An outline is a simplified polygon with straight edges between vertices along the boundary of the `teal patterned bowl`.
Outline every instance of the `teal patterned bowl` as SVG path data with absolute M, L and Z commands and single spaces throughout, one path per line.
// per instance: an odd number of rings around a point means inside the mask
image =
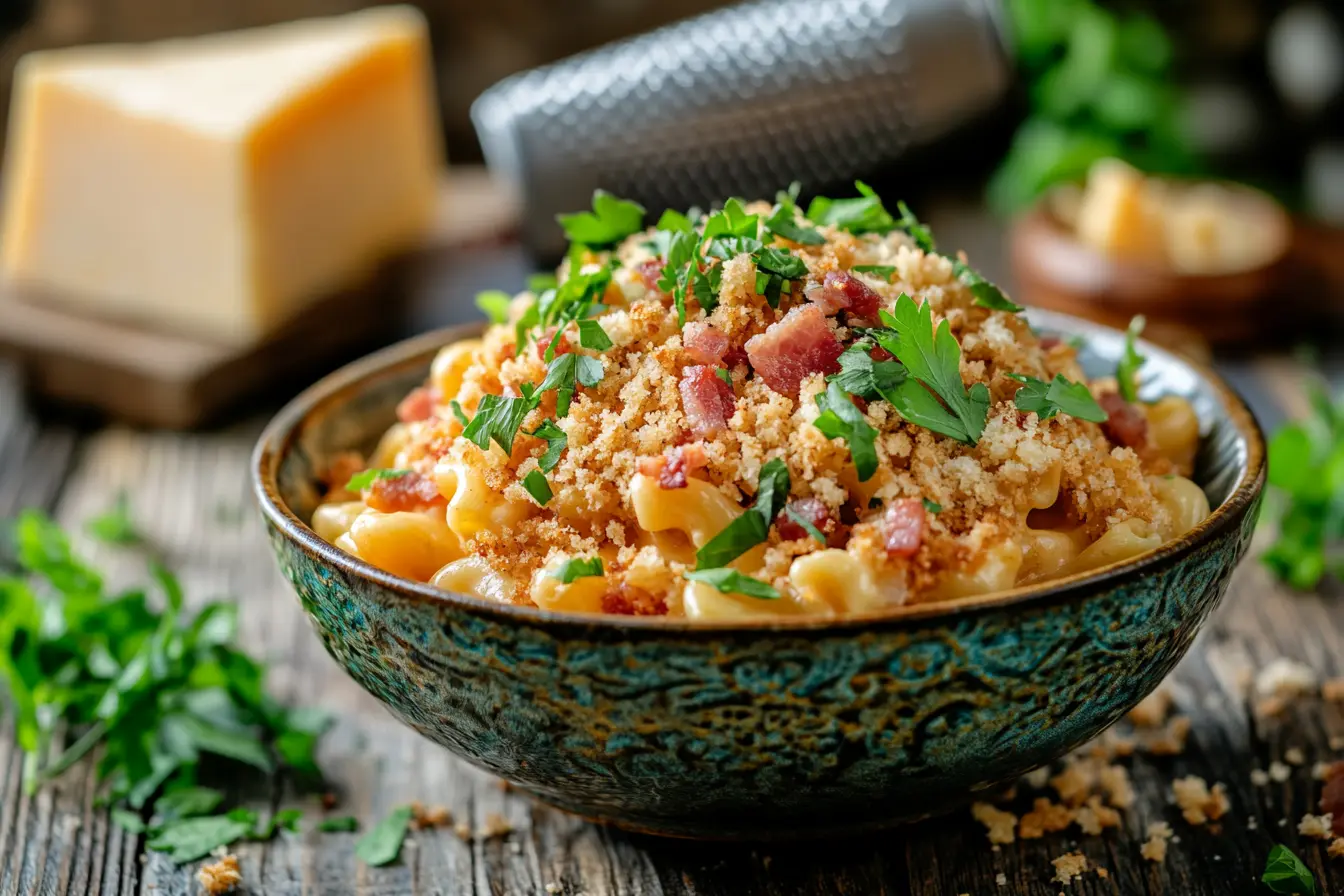
M 1265 476 L 1262 434 L 1241 400 L 1214 375 L 1152 345 L 1145 346 L 1144 395 L 1178 393 L 1193 401 L 1205 433 L 1196 476 L 1216 510 L 1195 531 L 1140 558 L 1070 578 L 955 603 L 926 604 L 840 621 L 776 620 L 713 625 L 649 618 L 583 616 L 492 603 L 397 578 L 328 546 L 305 525 L 318 497 L 314 473 L 335 450 L 369 447 L 393 419 L 396 402 L 423 378 L 436 348 L 476 331 L 460 328 L 412 338 L 330 375 L 289 404 L 268 427 L 253 456 L 255 487 L 276 556 L 326 649 L 349 674 L 407 724 L 465 759 L 566 810 L 633 829 L 696 838 L 751 839 L 846 834 L 943 812 L 1079 746 L 1118 719 L 1168 675 L 1222 595 L 1249 541 Z M 1095 373 L 1112 369 L 1123 344 L 1121 333 L 1060 315 L 1032 312 L 1032 322 L 1046 331 L 1085 338 L 1084 365 Z

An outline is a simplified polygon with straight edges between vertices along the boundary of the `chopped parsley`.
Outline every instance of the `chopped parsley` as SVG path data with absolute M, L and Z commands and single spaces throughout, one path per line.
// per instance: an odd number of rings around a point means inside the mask
M 500 325 L 507 324 L 509 320 L 512 297 L 500 290 L 488 290 L 475 294 L 475 304 L 490 320 L 493 324 Z
M 756 497 L 753 505 L 730 523 L 696 552 L 696 570 L 712 569 L 725 566 L 744 553 L 767 539 L 769 528 L 787 500 L 790 484 L 789 472 L 783 460 L 775 458 L 761 466 Z
M 358 830 L 359 826 L 358 820 L 352 816 L 340 816 L 324 819 L 317 824 L 316 829 L 321 832 L 353 832 Z
M 563 584 L 569 584 L 579 578 L 590 577 L 599 577 L 605 575 L 602 558 L 598 557 L 588 559 L 571 557 L 565 560 L 557 570 L 550 573 L 551 577 L 557 579 Z
M 821 413 L 813 423 L 827 438 L 843 438 L 848 444 L 857 475 L 860 481 L 866 481 L 876 472 L 878 460 L 875 447 L 877 430 L 868 424 L 863 414 L 853 403 L 846 391 L 836 381 L 830 381 L 824 393 L 819 393 L 815 398 Z
M 963 260 L 959 258 L 953 261 L 953 270 L 960 282 L 969 288 L 973 296 L 974 304 L 993 310 L 1013 313 L 1022 312 L 1024 308 L 1008 299 L 1000 289 L 973 269 Z
M 348 480 L 344 487 L 347 492 L 361 492 L 371 487 L 376 480 L 383 479 L 396 479 L 408 475 L 411 471 L 407 469 L 368 469 L 354 475 Z
M 1015 405 L 1019 410 L 1037 413 L 1039 420 L 1047 420 L 1060 413 L 1096 423 L 1104 423 L 1108 416 L 1095 400 L 1085 384 L 1069 381 L 1059 373 L 1048 383 L 1037 378 L 1013 373 L 1008 377 L 1024 385 L 1016 392 Z
M 1276 844 L 1269 853 L 1261 881 L 1270 891 L 1287 896 L 1316 896 L 1317 890 L 1315 878 L 1305 864 L 1289 849 L 1284 845 Z
M 532 386 L 523 383 L 521 390 L 523 394 L 517 397 L 507 397 L 490 394 L 482 396 L 475 415 L 465 427 L 462 435 L 483 450 L 488 451 L 492 439 L 508 454 L 512 453 L 514 439 L 527 414 L 538 406 L 539 400 Z M 565 355 L 561 358 L 570 358 L 574 355 Z
M 777 201 L 770 215 L 765 222 L 765 226 L 772 234 L 802 245 L 822 245 L 825 241 L 824 237 L 814 228 L 798 223 L 796 212 L 796 200 L 801 185 L 795 181 L 787 191 L 780 191 L 777 195 Z
M 611 247 L 626 237 L 643 229 L 644 208 L 636 203 L 618 198 L 598 188 L 594 193 L 592 201 L 592 211 L 558 215 L 557 219 L 571 242 L 591 247 Z
M 854 265 L 851 269 L 853 272 L 870 274 L 885 280 L 889 280 L 896 272 L 896 267 L 892 265 L 865 264 L 861 265 Z
M 522 485 L 539 505 L 545 506 L 554 495 L 543 473 L 539 470 L 532 470 L 522 478 Z
M 554 388 L 557 393 L 557 416 L 562 417 L 566 416 L 574 393 L 580 385 L 590 387 L 597 385 L 601 380 L 604 372 L 601 360 L 577 353 L 566 353 L 555 358 L 549 364 L 547 374 L 537 391 L 543 392 Z
M 567 434 L 562 430 L 552 420 L 547 419 L 529 434 L 545 440 L 548 448 L 538 462 L 540 469 L 544 472 L 550 472 L 558 463 L 562 454 L 567 446 Z
M 742 199 L 730 198 L 724 204 L 722 209 L 711 214 L 706 220 L 700 239 L 702 243 L 709 243 L 719 237 L 747 237 L 756 240 L 759 236 L 759 216 L 746 213 Z
M 655 226 L 657 231 L 670 232 L 690 232 L 694 230 L 694 225 L 690 217 L 672 209 L 668 209 L 663 212 Z
M 113 505 L 108 511 L 86 522 L 86 531 L 96 539 L 109 544 L 128 546 L 143 544 L 146 539 L 134 523 L 131 516 L 129 495 L 123 490 L 118 493 Z
M 468 426 L 470 421 L 460 403 L 455 399 L 449 401 L 450 409 L 454 416 L 464 427 Z
M 923 498 L 922 501 L 923 506 L 926 511 L 934 514 L 941 513 L 943 509 L 940 504 L 927 498 Z
M 853 198 L 835 199 L 819 196 L 814 198 L 807 209 L 806 217 L 817 224 L 834 226 L 854 234 L 874 233 L 885 234 L 896 228 L 896 221 L 885 208 L 880 198 L 869 186 L 861 181 L 855 181 L 855 187 L 861 196 Z
M 936 245 L 930 228 L 926 225 L 919 221 L 904 201 L 898 201 L 897 206 L 901 216 L 897 224 L 923 252 L 930 254 L 936 252 Z
M 905 367 L 896 360 L 875 361 L 871 356 L 872 345 L 865 341 L 859 341 L 850 346 L 839 356 L 840 372 L 828 376 L 827 380 L 837 383 L 845 392 L 870 400 L 882 398 L 901 384 L 906 378 Z
M 686 579 L 710 585 L 723 593 L 734 593 L 763 600 L 775 600 L 780 598 L 780 593 L 774 587 L 767 583 L 729 568 L 710 568 L 683 572 Z
M 1133 317 L 1127 329 L 1123 352 L 1117 365 L 1116 376 L 1120 396 L 1128 402 L 1138 402 L 1138 371 L 1146 361 L 1146 357 L 1138 353 L 1137 341 L 1147 321 L 1143 315 Z
M 543 292 L 549 289 L 556 289 L 558 282 L 556 275 L 550 272 L 538 272 L 528 276 L 527 282 L 527 288 L 534 296 L 538 296 Z
M 355 852 L 358 859 L 371 866 L 383 866 L 395 861 L 399 855 L 413 816 L 413 809 L 409 806 L 401 806 L 394 809 L 357 842 Z
M 803 528 L 810 536 L 823 545 L 827 545 L 827 539 L 824 533 L 811 522 L 791 507 L 786 504 L 784 510 L 785 517 Z
M 752 256 L 757 268 L 756 292 L 766 298 L 771 307 L 777 307 L 786 284 L 790 281 L 806 276 L 808 272 L 806 265 L 802 260 L 785 249 L 772 247 L 762 247 L 753 252 Z
M 598 321 L 590 319 L 578 320 L 579 339 L 581 347 L 601 352 L 611 348 L 613 344 L 610 338 Z
M 733 385 L 732 374 L 725 368 L 717 367 L 714 372 L 723 382 L 731 387 Z

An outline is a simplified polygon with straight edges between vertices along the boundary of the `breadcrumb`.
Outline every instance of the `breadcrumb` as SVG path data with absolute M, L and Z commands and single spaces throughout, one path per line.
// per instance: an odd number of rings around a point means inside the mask
M 464 820 L 457 822 L 453 828 L 454 834 L 460 839 L 464 841 L 470 841 L 472 838 L 472 830 L 470 824 Z
M 1073 821 L 1073 812 L 1066 806 L 1055 803 L 1047 798 L 1036 798 L 1031 811 L 1021 817 L 1017 835 L 1022 839 L 1039 839 L 1047 833 L 1065 830 Z
M 972 805 L 971 809 L 973 817 L 986 827 L 989 842 L 993 844 L 1006 844 L 1015 842 L 1015 829 L 1018 822 L 1017 816 L 1010 812 L 1004 811 L 988 803 L 978 802 Z
M 1076 810 L 1074 819 L 1083 833 L 1090 835 L 1100 835 L 1105 828 L 1119 827 L 1121 823 L 1121 817 L 1119 812 L 1113 808 L 1104 805 L 1100 797 L 1093 795 L 1088 798 L 1086 805 Z
M 1109 804 L 1119 809 L 1125 809 L 1131 807 L 1135 800 L 1135 794 L 1130 780 L 1128 771 L 1124 766 L 1116 765 L 1108 765 L 1101 769 L 1099 775 L 1099 782 L 1107 797 Z
M 426 808 L 419 800 L 411 802 L 412 820 L 413 826 L 418 829 L 444 827 L 453 824 L 453 814 L 444 806 L 438 805 Z
M 1039 790 L 1045 787 L 1049 781 L 1050 777 L 1050 770 L 1049 766 L 1042 766 L 1029 772 L 1021 778 L 1030 788 Z
M 1254 688 L 1259 701 L 1256 708 L 1263 715 L 1277 715 L 1285 709 L 1288 703 L 1318 688 L 1318 677 L 1311 668 L 1297 661 L 1281 657 L 1270 662 L 1257 673 Z
M 486 814 L 484 827 L 478 832 L 482 839 L 491 839 L 508 835 L 515 828 L 502 815 L 496 812 L 490 812 Z
M 1344 838 L 1336 837 L 1331 841 L 1327 847 L 1327 855 L 1331 858 L 1337 858 L 1344 857 Z
M 1271 780 L 1277 783 L 1281 783 L 1288 780 L 1291 776 L 1291 768 L 1282 762 L 1275 760 L 1270 763 L 1268 771 L 1268 775 Z
M 1169 691 L 1165 687 L 1160 687 L 1146 697 L 1127 714 L 1128 720 L 1137 727 L 1144 728 L 1152 728 L 1161 725 L 1166 719 L 1169 714 L 1173 701 Z
M 1289 764 L 1295 766 L 1301 766 L 1305 764 L 1305 755 L 1302 749 L 1296 746 L 1287 748 L 1284 752 L 1284 760 Z
M 997 886 L 1002 887 L 1006 886 L 1008 882 L 1006 873 L 1002 872 L 997 873 L 995 878 Z
M 1052 864 L 1055 869 L 1055 874 L 1052 880 L 1068 886 L 1074 879 L 1080 878 L 1088 869 L 1088 859 L 1083 854 L 1074 852 L 1066 854 L 1052 860 Z
M 1344 678 L 1337 677 L 1328 679 L 1322 682 L 1320 690 L 1322 698 L 1328 701 L 1337 702 L 1344 701 Z
M 1333 817 L 1331 813 L 1327 813 L 1320 815 L 1314 815 L 1309 813 L 1303 815 L 1298 824 L 1297 831 L 1303 836 L 1321 840 L 1330 839 L 1332 835 L 1332 825 Z
M 1252 785 L 1259 787 L 1267 786 L 1270 781 L 1270 776 L 1264 769 L 1254 768 L 1250 773 L 1250 780 Z
M 1322 761 L 1317 761 L 1312 768 L 1312 775 L 1313 779 L 1321 781 L 1328 780 L 1331 775 L 1332 768 L 1332 764 Z
M 1172 788 L 1175 800 L 1186 821 L 1193 825 L 1202 825 L 1211 820 L 1216 821 L 1226 813 L 1229 807 L 1224 785 L 1216 782 L 1211 789 L 1205 779 L 1194 775 L 1176 779 L 1173 783 Z
M 1158 733 L 1149 735 L 1141 740 L 1141 744 L 1149 754 L 1156 756 L 1176 756 L 1184 752 L 1191 727 L 1189 717 L 1178 715 L 1172 717 Z
M 1147 839 L 1141 847 L 1141 856 L 1146 860 L 1157 863 L 1164 863 L 1167 854 L 1168 842 L 1173 838 L 1173 832 L 1170 825 L 1165 822 L 1160 821 L 1150 823 L 1146 831 Z
M 197 879 L 204 891 L 211 896 L 220 896 L 233 890 L 241 883 L 242 877 L 237 858 L 234 854 L 226 854 L 214 862 L 202 865 L 197 873 Z

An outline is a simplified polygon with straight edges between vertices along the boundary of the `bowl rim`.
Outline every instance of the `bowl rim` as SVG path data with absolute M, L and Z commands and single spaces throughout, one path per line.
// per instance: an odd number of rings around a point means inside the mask
M 280 497 L 277 476 L 281 461 L 302 434 L 308 420 L 362 388 L 370 378 L 394 376 L 414 367 L 427 368 L 434 352 L 450 343 L 480 335 L 483 323 L 456 325 L 413 336 L 350 363 L 325 376 L 287 403 L 266 426 L 252 453 L 250 471 L 254 492 L 265 519 L 294 545 L 317 560 L 377 586 L 385 593 L 410 604 L 440 605 L 516 623 L 555 628 L 574 627 L 595 631 L 721 635 L 734 632 L 793 632 L 799 634 L 949 622 L 990 611 L 1082 600 L 1097 589 L 1117 587 L 1170 567 L 1240 522 L 1259 496 L 1266 477 L 1265 441 L 1258 423 L 1239 395 L 1214 370 L 1141 339 L 1147 357 L 1181 367 L 1211 387 L 1223 411 L 1246 445 L 1246 460 L 1228 497 L 1194 529 L 1139 556 L 1061 578 L 972 597 L 903 605 L 880 611 L 833 617 L 764 617 L 722 621 L 545 610 L 534 606 L 501 603 L 437 588 L 389 573 L 346 553 L 318 536 Z M 1059 312 L 1030 308 L 1032 322 L 1073 335 L 1122 335 L 1119 330 Z

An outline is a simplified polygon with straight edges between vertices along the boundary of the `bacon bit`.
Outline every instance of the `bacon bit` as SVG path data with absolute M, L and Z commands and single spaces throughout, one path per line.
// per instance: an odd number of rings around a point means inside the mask
M 329 810 L 334 808 L 338 803 L 338 797 L 334 792 L 328 791 L 322 794 L 320 799 L 323 808 Z
M 638 472 L 646 476 L 657 478 L 661 489 L 674 489 L 686 487 L 689 475 L 706 466 L 708 461 L 702 445 L 697 442 L 686 445 L 673 447 L 663 455 L 639 458 L 637 465 Z
M 792 308 L 780 321 L 769 326 L 765 332 L 752 337 L 746 344 L 746 350 L 753 369 L 771 389 L 782 395 L 797 398 L 802 379 L 814 373 L 834 373 L 840 370 L 838 359 L 843 350 L 843 346 L 828 325 L 820 307 L 814 303 Z
M 926 522 L 926 512 L 920 499 L 907 498 L 894 501 L 886 510 L 883 520 L 886 550 L 889 556 L 911 557 L 918 551 L 923 539 Z
M 1047 351 L 1061 344 L 1061 339 L 1056 336 L 1042 336 L 1039 341 L 1039 345 L 1041 349 Z
M 337 454 L 330 460 L 325 471 L 320 478 L 328 487 L 330 492 L 339 492 L 344 491 L 344 487 L 351 477 L 367 468 L 367 464 L 363 456 L 357 452 L 351 451 L 345 451 Z
M 870 358 L 879 362 L 892 360 L 895 356 L 890 352 L 880 346 L 875 346 L 869 353 Z
M 775 519 L 774 524 L 781 539 L 785 541 L 793 541 L 812 537 L 805 528 L 787 516 L 787 510 L 792 510 L 828 537 L 828 544 L 843 535 L 838 521 L 828 506 L 814 496 L 792 500 L 788 502 L 785 509 Z
M 557 332 L 557 327 L 549 327 L 535 345 L 535 349 L 539 360 L 545 361 L 545 354 Z M 574 351 L 566 336 L 562 334 L 556 344 L 554 352 L 554 357 Z
M 413 471 L 401 476 L 375 479 L 366 493 L 365 502 L 370 508 L 382 512 L 389 512 L 422 510 L 445 502 L 434 481 Z
M 635 273 L 638 278 L 648 290 L 657 293 L 661 293 L 658 283 L 663 274 L 665 263 L 662 258 L 657 257 L 645 261 L 636 267 Z
M 1333 833 L 1344 838 L 1344 761 L 1337 761 L 1330 764 L 1324 771 L 1324 784 L 1319 805 L 1321 812 L 1332 817 Z
M 428 387 L 417 387 L 404 397 L 397 406 L 396 413 L 398 420 L 404 423 L 409 423 L 426 420 L 432 416 L 435 403 L 434 394 Z
M 736 399 L 732 388 L 716 375 L 715 368 L 705 364 L 683 368 L 679 388 L 684 412 L 694 434 L 698 437 L 710 436 L 726 428 L 734 412 Z
M 749 364 L 749 358 L 745 348 L 741 346 L 734 346 L 729 348 L 724 356 L 723 361 L 724 366 L 731 371 L 740 365 Z
M 1117 393 L 1104 393 L 1097 400 L 1102 409 L 1108 414 L 1107 420 L 1101 426 L 1103 433 L 1111 442 L 1122 447 L 1141 448 L 1147 444 L 1147 421 L 1140 411 L 1126 401 Z
M 616 590 L 607 592 L 602 599 L 602 609 L 604 613 L 623 615 L 643 616 L 666 615 L 667 609 L 664 599 L 637 587 L 621 584 Z
M 683 343 L 687 352 L 696 363 L 716 366 L 722 363 L 729 348 L 728 336 L 712 325 L 705 322 L 698 321 L 686 324 L 683 333 Z
M 876 317 L 881 300 L 879 294 L 857 277 L 847 271 L 831 271 L 826 273 L 820 282 L 811 282 L 804 290 L 805 298 L 818 305 L 827 315 L 833 315 L 844 309 L 858 317 L 869 319 Z

